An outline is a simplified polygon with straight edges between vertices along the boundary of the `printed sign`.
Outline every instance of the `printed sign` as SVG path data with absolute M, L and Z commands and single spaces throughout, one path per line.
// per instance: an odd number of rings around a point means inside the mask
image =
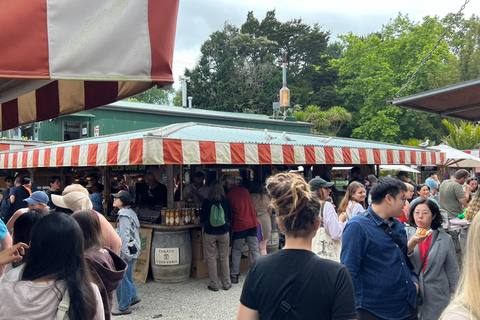
M 95 125 L 97 126 L 94 126 L 94 137 L 98 137 L 99 135 L 99 125 Z
M 158 265 L 178 265 L 179 263 L 179 248 L 155 248 L 155 264 Z

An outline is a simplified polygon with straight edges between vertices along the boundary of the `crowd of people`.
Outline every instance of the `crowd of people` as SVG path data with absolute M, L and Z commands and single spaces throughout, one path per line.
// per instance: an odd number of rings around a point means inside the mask
M 341 203 L 335 204 L 331 197 L 333 183 L 319 177 L 307 181 L 298 173 L 280 173 L 270 177 L 265 184 L 255 181 L 243 184 L 234 176 L 227 175 L 206 185 L 204 172 L 196 172 L 193 183 L 185 187 L 184 197 L 202 203 L 199 220 L 204 226 L 204 245 L 209 274 L 208 291 L 228 290 L 239 282 L 241 257 L 244 244 L 248 245 L 252 265 L 245 279 L 240 300 L 238 319 L 416 319 L 424 320 L 445 319 L 480 319 L 480 282 L 478 277 L 480 273 L 479 228 L 480 195 L 476 181 L 467 170 L 459 170 L 442 182 L 432 172 L 423 183 L 416 184 L 406 173 L 400 172 L 397 179 L 389 177 L 378 179 L 371 174 L 362 180 L 359 169 L 355 168 Z M 61 179 L 54 176 L 49 181 L 51 189 L 47 192 L 37 191 L 28 177 L 6 178 L 11 188 L 2 201 L 0 227 L 0 272 L 3 277 L 0 287 L 0 314 L 28 319 L 99 319 L 110 319 L 112 315 L 126 315 L 132 312 L 131 306 L 141 302 L 132 278 L 133 266 L 140 253 L 139 219 L 131 207 L 134 201 L 126 189 L 111 195 L 118 214 L 115 229 L 96 208 L 92 194 L 99 193 L 99 188 L 90 191 L 77 183 L 61 189 Z M 448 219 L 457 218 L 463 214 L 471 222 L 470 231 L 460 235 L 466 240 L 463 263 L 460 269 L 452 235 L 442 227 Z M 272 216 L 285 236 L 284 249 L 267 255 L 266 247 L 272 231 Z M 165 201 L 154 174 L 145 177 L 155 199 Z M 113 308 L 114 291 L 118 302 L 118 308 Z M 220 273 L 216 270 L 218 256 Z
M 0 314 L 5 318 L 14 319 L 110 319 L 112 315 L 120 315 L 132 313 L 130 306 L 141 301 L 134 287 L 132 277 L 133 265 L 141 249 L 138 229 L 140 225 L 136 214 L 130 207 L 132 200 L 129 192 L 121 191 L 112 195 L 114 204 L 119 210 L 116 229 L 106 220 L 105 216 L 95 210 L 88 190 L 80 184 L 71 184 L 61 191 L 61 178 L 53 176 L 49 181 L 51 186 L 49 192 L 33 191 L 31 180 L 25 176 L 15 179 L 17 186 L 12 186 L 8 195 L 4 194 L 1 207 L 10 209 L 3 212 L 0 222 L 1 251 L 0 256 L 1 271 L 0 296 L 3 302 L 0 306 Z M 113 309 L 113 295 L 116 290 L 118 308 Z M 4 180 L 14 180 L 10 176 Z

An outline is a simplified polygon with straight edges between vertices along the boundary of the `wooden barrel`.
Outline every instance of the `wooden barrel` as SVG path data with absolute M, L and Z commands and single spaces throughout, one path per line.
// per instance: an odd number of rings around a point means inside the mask
M 151 258 L 151 267 L 154 280 L 163 283 L 175 283 L 185 281 L 190 277 L 192 254 L 191 238 L 189 229 L 174 231 L 154 230 L 152 241 Z

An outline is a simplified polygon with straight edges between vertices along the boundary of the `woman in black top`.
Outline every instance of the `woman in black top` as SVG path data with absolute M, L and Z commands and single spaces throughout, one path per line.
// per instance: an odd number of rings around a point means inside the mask
M 311 251 L 311 244 L 320 223 L 318 215 L 320 204 L 318 197 L 310 191 L 310 187 L 302 177 L 293 173 L 280 173 L 268 179 L 266 187 L 272 200 L 271 204 L 277 213 L 277 221 L 280 229 L 285 235 L 286 243 L 284 249 L 259 258 L 254 261 L 246 278 L 240 300 L 240 306 L 237 319 L 303 319 L 357 319 L 353 284 L 346 267 L 336 262 L 320 258 Z
M 200 221 L 205 224 L 204 229 L 205 233 L 204 237 L 205 241 L 205 252 L 207 261 L 210 280 L 208 287 L 209 290 L 218 291 L 218 280 L 216 255 L 217 249 L 219 255 L 221 278 L 224 290 L 229 290 L 231 287 L 228 250 L 230 237 L 229 234 L 230 223 L 232 216 L 232 210 L 230 201 L 225 196 L 223 186 L 219 180 L 214 180 L 210 186 L 208 197 L 203 203 L 200 215 Z M 214 220 L 211 216 L 212 212 L 223 215 Z M 211 206 L 216 206 L 213 211 Z

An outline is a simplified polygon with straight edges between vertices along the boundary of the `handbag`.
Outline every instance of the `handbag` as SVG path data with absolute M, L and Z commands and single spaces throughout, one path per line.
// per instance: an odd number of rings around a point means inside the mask
M 426 260 L 428 257 L 431 250 L 435 243 L 438 236 L 438 230 L 434 230 L 430 246 L 425 256 L 419 269 L 418 270 L 417 275 L 419 275 L 422 273 Z M 417 295 L 417 307 L 423 305 L 423 296 L 419 286 L 419 289 Z
M 324 202 L 321 206 L 320 211 L 320 215 L 322 219 L 321 225 L 316 234 L 312 240 L 312 251 L 318 256 L 322 258 L 335 261 L 340 262 L 341 245 L 341 241 L 333 240 L 329 234 L 326 231 L 324 227 L 323 220 Z

